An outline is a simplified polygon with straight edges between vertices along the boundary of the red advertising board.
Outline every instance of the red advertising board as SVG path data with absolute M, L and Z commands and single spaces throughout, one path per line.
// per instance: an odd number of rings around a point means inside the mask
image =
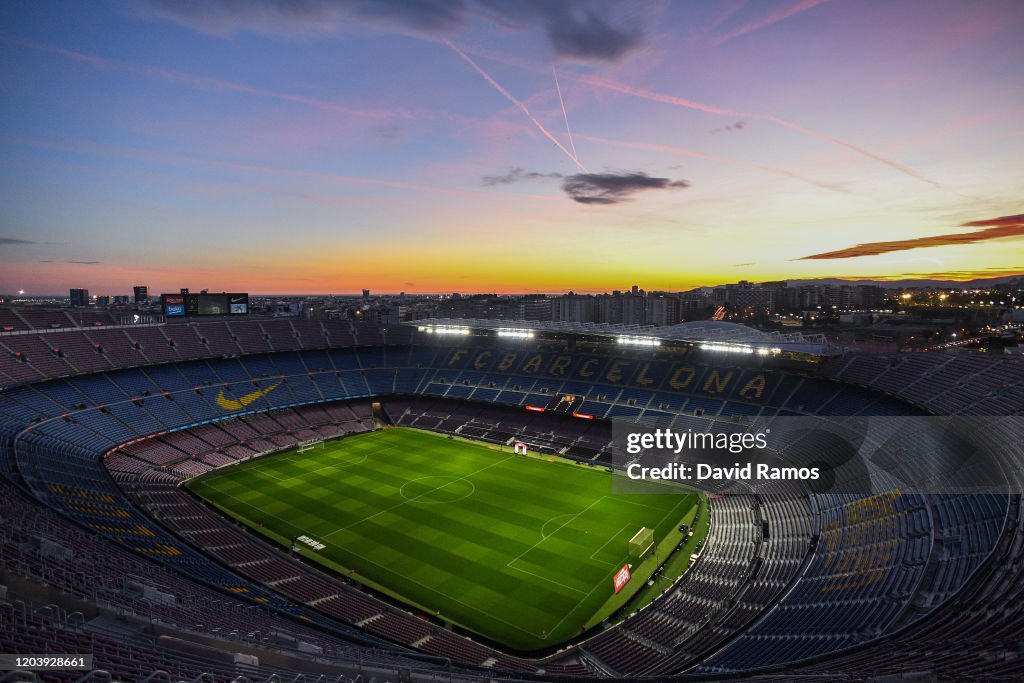
M 622 567 L 615 575 L 613 579 L 615 593 L 619 593 L 630 579 L 631 575 L 628 563 Z

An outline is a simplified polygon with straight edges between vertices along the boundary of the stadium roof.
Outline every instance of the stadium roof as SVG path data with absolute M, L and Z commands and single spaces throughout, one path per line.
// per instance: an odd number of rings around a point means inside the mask
M 840 352 L 840 347 L 828 341 L 825 335 L 794 332 L 764 331 L 733 322 L 711 320 L 687 322 L 669 326 L 652 326 L 594 323 L 557 322 L 453 318 L 434 318 L 407 322 L 422 329 L 435 330 L 439 328 L 454 329 L 506 331 L 526 331 L 603 336 L 638 340 L 679 341 L 705 345 L 712 350 L 756 350 L 769 349 L 777 353 L 782 351 L 818 355 L 831 355 Z

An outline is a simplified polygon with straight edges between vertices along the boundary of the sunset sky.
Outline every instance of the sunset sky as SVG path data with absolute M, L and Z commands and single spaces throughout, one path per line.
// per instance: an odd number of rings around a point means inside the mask
M 735 281 L 817 277 L 966 279 L 1024 272 L 1024 1 L 742 0 L 649 3 L 518 0 L 205 0 L 120 0 L 108 2 L 7 2 L 0 13 L 0 293 L 58 294 L 80 285 L 95 294 L 123 294 L 139 283 L 158 293 L 184 287 L 260 293 L 443 292 L 606 291 L 630 286 L 676 290 Z

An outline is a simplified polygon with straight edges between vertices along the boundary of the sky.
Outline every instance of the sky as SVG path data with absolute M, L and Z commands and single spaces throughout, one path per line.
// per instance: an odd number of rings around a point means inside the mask
M 188 288 L 260 293 L 443 292 L 580 292 L 640 287 L 672 291 L 730 282 L 812 278 L 967 279 L 1024 273 L 1024 3 L 1017 0 L 754 0 L 630 2 L 566 0 L 118 0 L 88 3 L 39 1 L 0 5 L 0 293 L 52 294 L 83 286 L 95 294 L 124 294 L 139 283 L 156 292 Z

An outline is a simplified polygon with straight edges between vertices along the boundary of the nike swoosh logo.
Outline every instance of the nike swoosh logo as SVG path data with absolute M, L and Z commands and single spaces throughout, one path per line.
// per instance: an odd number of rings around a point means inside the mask
M 241 397 L 238 400 L 225 397 L 223 390 L 220 391 L 216 399 L 216 403 L 222 408 L 229 411 L 239 410 L 245 407 L 274 390 L 281 383 L 278 383 L 264 389 L 260 389 Z

